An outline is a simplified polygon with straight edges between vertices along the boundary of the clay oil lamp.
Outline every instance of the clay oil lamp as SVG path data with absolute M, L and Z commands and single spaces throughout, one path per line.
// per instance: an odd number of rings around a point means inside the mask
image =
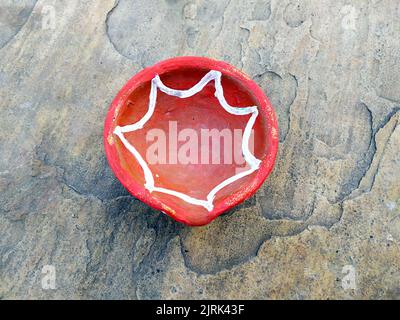
M 243 73 L 227 63 L 202 57 L 178 57 L 163 61 L 136 74 L 123 87 L 112 102 L 105 121 L 104 136 L 105 151 L 110 165 L 117 178 L 132 195 L 154 208 L 185 224 L 194 226 L 205 225 L 227 210 L 237 205 L 253 195 L 265 180 L 273 168 L 278 146 L 278 131 L 275 113 L 267 97 L 254 81 Z

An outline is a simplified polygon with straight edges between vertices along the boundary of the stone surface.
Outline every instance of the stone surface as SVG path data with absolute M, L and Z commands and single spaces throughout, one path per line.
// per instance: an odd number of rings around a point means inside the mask
M 293 299 L 326 298 L 400 299 L 400 54 L 400 4 L 395 1 L 274 1 L 128 0 L 82 1 L 0 1 L 0 298 L 121 298 L 144 299 L 167 298 L 289 298 Z M 269 95 L 278 114 L 280 130 L 280 147 L 275 169 L 257 195 L 204 228 L 190 228 L 179 224 L 131 197 L 114 177 L 107 164 L 102 145 L 103 122 L 109 105 L 119 88 L 137 71 L 165 58 L 178 55 L 203 55 L 227 61 L 248 73 Z M 48 265 L 53 266 L 56 274 L 55 289 L 47 289 L 45 282 Z

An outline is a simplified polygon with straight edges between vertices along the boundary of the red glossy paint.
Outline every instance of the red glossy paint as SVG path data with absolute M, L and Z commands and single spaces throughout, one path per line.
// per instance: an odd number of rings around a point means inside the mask
M 114 173 L 131 194 L 152 207 L 164 212 L 176 220 L 189 225 L 195 226 L 207 224 L 225 211 L 240 203 L 254 194 L 270 173 L 275 161 L 278 145 L 278 130 L 276 116 L 268 99 L 259 86 L 246 75 L 227 63 L 202 57 L 178 57 L 163 61 L 138 73 L 127 82 L 114 99 L 107 114 L 104 130 L 104 142 L 107 158 Z M 222 83 L 225 98 L 230 105 L 241 107 L 255 105 L 259 106 L 259 115 L 254 126 L 254 155 L 262 161 L 259 169 L 250 175 L 236 181 L 218 192 L 214 201 L 214 209 L 210 212 L 201 206 L 193 205 L 173 196 L 157 192 L 151 193 L 144 188 L 144 175 L 141 167 L 113 132 L 115 126 L 135 123 L 147 112 L 151 79 L 158 74 L 165 85 L 175 89 L 187 89 L 193 86 L 210 70 L 216 70 L 222 72 Z M 181 99 L 158 92 L 156 111 L 143 129 L 124 134 L 126 138 L 130 141 L 144 158 L 149 145 L 144 136 L 149 129 L 156 128 L 169 132 L 169 121 L 177 121 L 178 130 L 189 128 L 199 131 L 203 128 L 216 129 L 244 129 L 250 116 L 241 116 L 231 115 L 222 108 L 214 96 L 214 82 L 210 82 L 201 92 L 189 98 Z M 196 198 L 204 199 L 212 188 L 234 174 L 237 164 L 156 164 L 149 166 L 153 173 L 157 173 L 156 185 L 185 193 Z

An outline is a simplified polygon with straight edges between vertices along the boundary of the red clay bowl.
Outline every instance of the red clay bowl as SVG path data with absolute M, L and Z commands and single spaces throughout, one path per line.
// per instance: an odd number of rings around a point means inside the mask
M 254 194 L 272 170 L 276 156 L 278 145 L 278 129 L 275 113 L 268 99 L 261 89 L 246 75 L 227 63 L 202 57 L 179 57 L 163 61 L 138 73 L 127 82 L 114 99 L 107 114 L 104 131 L 104 142 L 107 158 L 112 169 L 116 176 L 132 195 L 154 208 L 162 211 L 178 221 L 193 226 L 205 225 L 227 210 L 240 203 Z

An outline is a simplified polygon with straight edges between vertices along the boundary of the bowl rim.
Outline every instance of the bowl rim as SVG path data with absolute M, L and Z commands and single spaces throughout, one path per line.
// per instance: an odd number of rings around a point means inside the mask
M 161 61 L 150 67 L 145 68 L 137 73 L 127 81 L 117 94 L 109 107 L 104 123 L 103 140 L 106 156 L 109 164 L 116 177 L 128 191 L 132 195 L 153 208 L 162 211 L 174 219 L 182 223 L 193 226 L 196 225 L 204 225 L 209 223 L 224 212 L 239 204 L 253 195 L 260 187 L 266 179 L 272 170 L 275 162 L 278 148 L 278 126 L 275 112 L 268 98 L 262 90 L 251 78 L 241 71 L 224 61 L 220 61 L 205 57 L 189 56 L 182 56 L 168 59 Z M 254 98 L 256 99 L 260 114 L 262 113 L 266 121 L 267 133 L 267 138 L 269 141 L 269 150 L 262 161 L 251 182 L 244 188 L 238 190 L 214 206 L 213 210 L 209 212 L 205 221 L 199 224 L 189 220 L 185 216 L 185 210 L 180 210 L 171 208 L 160 200 L 152 196 L 150 192 L 142 185 L 133 180 L 127 171 L 121 166 L 116 146 L 114 142 L 115 136 L 113 132 L 116 125 L 115 121 L 120 110 L 123 106 L 126 100 L 135 89 L 142 84 L 152 80 L 157 74 L 161 74 L 180 68 L 199 68 L 220 71 L 223 76 L 228 76 L 240 82 L 245 89 L 253 93 Z

